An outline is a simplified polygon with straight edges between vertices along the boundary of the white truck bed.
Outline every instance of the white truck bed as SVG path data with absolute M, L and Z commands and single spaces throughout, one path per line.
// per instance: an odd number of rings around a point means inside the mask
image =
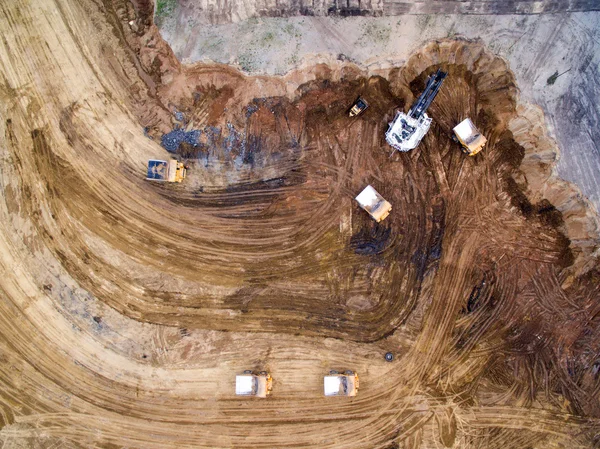
M 454 127 L 453 130 L 456 134 L 458 138 L 465 142 L 467 144 L 469 144 L 471 139 L 480 134 L 477 129 L 469 118 L 467 118 Z
M 325 396 L 340 395 L 341 377 L 337 375 L 333 375 L 331 376 L 324 376 L 324 392 Z
M 358 381 L 356 375 L 354 374 L 337 374 L 326 376 L 324 376 L 324 392 L 325 396 L 354 396 L 357 394 L 358 386 Z
M 261 398 L 266 398 L 270 393 L 272 386 L 272 379 L 268 373 L 261 372 L 259 375 L 248 373 L 236 376 L 236 395 L 255 396 Z
M 392 208 L 391 204 L 387 201 L 369 184 L 355 199 L 359 204 L 361 208 L 362 208 L 370 214 L 372 218 L 379 222 L 386 218 L 389 214 Z
M 236 395 L 255 395 L 255 387 L 256 383 L 255 376 L 251 374 L 246 375 L 236 375 Z
M 487 142 L 487 139 L 482 135 L 469 118 L 467 118 L 454 127 L 453 130 L 456 136 L 468 154 L 472 156 L 478 153 L 484 146 Z

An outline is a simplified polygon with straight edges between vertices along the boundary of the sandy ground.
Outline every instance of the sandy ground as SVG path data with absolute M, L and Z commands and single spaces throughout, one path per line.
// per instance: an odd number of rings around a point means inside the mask
M 599 211 L 600 207 L 600 151 L 599 146 L 600 94 L 598 88 L 600 84 L 600 12 L 593 11 L 542 15 L 406 15 L 391 17 L 319 17 L 251 18 L 245 21 L 215 25 L 204 24 L 208 19 L 205 10 L 182 8 L 174 11 L 164 21 L 160 31 L 182 62 L 211 61 L 236 65 L 248 73 L 283 74 L 306 61 L 325 60 L 338 57 L 352 61 L 374 73 L 382 67 L 401 64 L 418 48 L 431 39 L 458 37 L 481 40 L 490 50 L 506 59 L 516 76 L 522 100 L 540 105 L 545 112 L 550 135 L 559 142 L 560 160 L 556 168 L 561 177 L 577 184 Z M 546 81 L 556 72 L 562 75 L 551 85 Z
M 152 8 L 144 2 L 69 0 L 15 0 L 0 4 L 0 184 L 0 440 L 5 448 L 109 447 L 162 448 L 382 448 L 587 448 L 596 446 L 600 424 L 600 326 L 597 222 L 574 186 L 551 176 L 556 152 L 538 108 L 519 101 L 517 81 L 504 60 L 480 43 L 450 39 L 421 46 L 403 65 L 381 69 L 377 77 L 341 61 L 306 66 L 283 77 L 248 77 L 224 65 L 181 66 L 152 23 Z M 407 106 L 422 89 L 427 75 L 440 67 L 450 74 L 431 110 L 435 124 L 417 151 L 391 157 L 382 135 L 396 107 Z M 144 180 L 146 160 L 169 155 L 156 142 L 176 125 L 202 132 L 197 146 L 182 145 L 177 152 L 191 162 L 190 177 L 181 185 L 156 185 Z M 489 139 L 486 151 L 467 159 L 449 138 L 449 129 L 464 113 L 474 118 Z M 235 374 L 247 369 L 270 371 L 274 378 L 273 395 L 264 401 L 241 399 L 233 395 Z M 322 376 L 330 370 L 357 370 L 362 388 L 354 399 L 322 397 Z M 351 199 L 370 182 L 395 206 L 387 221 L 376 225 Z M 372 106 L 358 119 L 347 118 L 346 110 L 359 93 L 369 98 Z M 397 356 L 391 364 L 383 360 L 386 350 Z

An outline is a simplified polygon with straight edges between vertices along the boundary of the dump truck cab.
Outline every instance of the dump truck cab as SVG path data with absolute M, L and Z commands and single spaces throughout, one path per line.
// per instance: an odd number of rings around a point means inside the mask
M 261 398 L 266 398 L 271 393 L 272 387 L 272 377 L 266 371 L 262 371 L 257 375 L 250 370 L 246 370 L 242 375 L 236 375 L 236 395 L 247 396 L 253 396 Z
M 474 156 L 482 150 L 488 140 L 480 133 L 471 120 L 468 118 L 461 122 L 455 127 L 452 129 L 456 138 L 461 145 L 461 150 L 466 154 L 470 156 Z
M 324 376 L 324 396 L 346 396 L 351 397 L 356 396 L 359 388 L 359 381 L 358 374 L 353 371 L 346 371 L 342 374 L 337 371 L 331 370 L 328 376 Z
M 367 102 L 363 98 L 359 97 L 351 108 L 349 112 L 349 117 L 354 117 L 359 115 L 363 113 L 369 106 Z
M 359 204 L 361 208 L 368 212 L 370 216 L 378 222 L 384 220 L 389 214 L 392 209 L 391 204 L 387 201 L 369 184 L 355 199 Z
M 187 171 L 184 164 L 174 159 L 168 161 L 160 160 L 151 160 L 148 161 L 147 180 L 162 182 L 176 182 L 181 183 L 186 176 Z

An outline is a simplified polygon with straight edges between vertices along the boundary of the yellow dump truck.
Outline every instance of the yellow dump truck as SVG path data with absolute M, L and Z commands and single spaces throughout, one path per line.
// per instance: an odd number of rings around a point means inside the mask
M 158 160 L 149 160 L 148 163 L 147 175 L 146 179 L 148 180 L 162 182 L 176 182 L 181 183 L 186 176 L 186 169 L 183 163 L 179 162 L 174 159 L 168 161 Z
M 392 209 L 391 204 L 387 201 L 369 184 L 355 199 L 359 204 L 361 208 L 362 208 L 370 214 L 372 218 L 379 222 L 385 219 L 389 214 Z
M 328 376 L 324 376 L 324 395 L 327 396 L 350 396 L 348 397 L 356 396 L 359 388 L 359 381 L 358 374 L 353 371 L 346 371 L 342 374 L 337 371 L 331 370 Z
M 247 396 L 253 396 L 261 398 L 266 398 L 271 393 L 272 387 L 272 378 L 268 372 L 262 371 L 257 375 L 250 370 L 246 370 L 242 375 L 236 375 L 236 395 Z
M 455 127 L 453 128 L 454 134 L 454 140 L 460 143 L 462 151 L 469 156 L 473 156 L 480 152 L 486 144 L 487 140 L 478 130 L 470 119 L 468 118 L 461 122 Z

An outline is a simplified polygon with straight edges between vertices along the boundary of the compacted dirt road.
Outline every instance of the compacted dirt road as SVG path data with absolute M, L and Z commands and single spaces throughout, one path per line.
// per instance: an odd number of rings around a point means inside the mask
M 280 78 L 248 77 L 224 66 L 180 66 L 152 23 L 152 5 L 139 1 L 11 0 L 0 5 L 0 132 L 2 200 L 0 204 L 0 438 L 4 448 L 38 447 L 245 448 L 593 447 L 599 443 L 600 300 L 596 223 L 573 187 L 550 175 L 557 150 L 545 135 L 543 118 L 534 107 L 519 104 L 514 78 L 505 62 L 476 43 L 446 40 L 429 44 L 400 67 L 381 73 L 366 73 L 349 64 L 307 66 Z M 383 136 L 396 108 L 407 108 L 438 67 L 449 75 L 430 111 L 435 123 L 421 145 L 411 153 L 391 155 Z M 189 176 L 182 185 L 154 185 L 144 180 L 147 159 L 170 157 L 163 148 L 177 132 L 195 136 L 173 149 L 190 164 Z M 235 398 L 234 376 L 245 369 L 268 370 L 274 377 L 273 395 L 264 401 Z M 489 139 L 485 151 L 467 158 L 449 138 L 451 127 L 469 115 Z M 331 369 L 358 371 L 362 388 L 354 399 L 322 397 L 322 376 Z M 369 183 L 394 205 L 390 217 L 377 225 L 352 199 Z M 351 120 L 346 111 L 359 94 L 371 103 L 365 114 Z M 391 364 L 383 359 L 388 350 L 396 356 Z

